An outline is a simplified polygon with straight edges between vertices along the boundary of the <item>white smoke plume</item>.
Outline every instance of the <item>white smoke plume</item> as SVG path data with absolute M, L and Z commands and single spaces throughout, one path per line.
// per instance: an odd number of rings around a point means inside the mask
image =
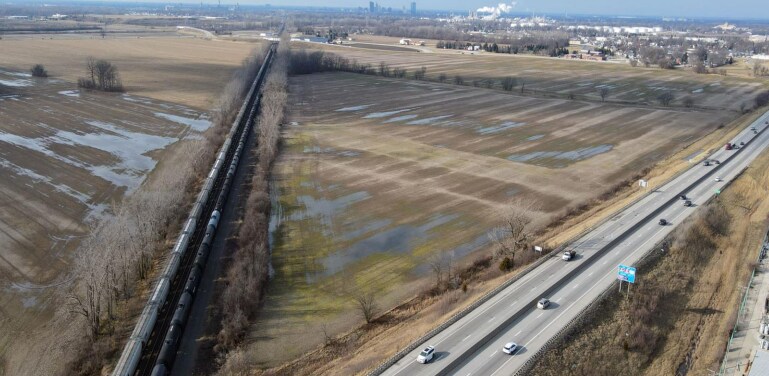
M 484 7 L 477 9 L 477 13 L 489 13 L 494 16 L 497 17 L 503 13 L 509 13 L 516 6 L 517 2 L 514 1 L 509 4 L 504 3 L 500 3 L 495 7 Z

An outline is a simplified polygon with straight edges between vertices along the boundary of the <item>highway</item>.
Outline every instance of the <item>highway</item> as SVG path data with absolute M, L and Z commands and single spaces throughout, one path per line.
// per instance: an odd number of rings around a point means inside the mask
M 617 288 L 617 268 L 619 264 L 632 265 L 644 256 L 679 224 L 745 168 L 769 145 L 769 132 L 762 132 L 769 118 L 768 111 L 752 124 L 759 131 L 758 136 L 747 127 L 732 140 L 736 143 L 747 142 L 740 150 L 726 150 L 722 147 L 708 158 L 721 161 L 720 165 L 705 166 L 701 163 L 693 166 L 674 179 L 612 217 L 570 246 L 577 251 L 576 259 L 567 262 L 558 257 L 553 257 L 408 354 L 382 373 L 384 375 L 512 375 L 550 339 L 554 336 L 605 290 L 610 287 Z M 436 347 L 436 359 L 426 365 L 415 362 L 419 352 L 429 344 Z M 512 341 L 522 346 L 514 355 L 502 353 L 502 345 Z M 545 296 L 553 302 L 547 310 L 536 309 L 535 302 Z M 684 193 L 693 203 L 694 207 L 685 207 L 679 196 Z M 662 217 L 671 223 L 663 226 L 657 223 Z M 717 176 L 725 181 L 715 182 Z

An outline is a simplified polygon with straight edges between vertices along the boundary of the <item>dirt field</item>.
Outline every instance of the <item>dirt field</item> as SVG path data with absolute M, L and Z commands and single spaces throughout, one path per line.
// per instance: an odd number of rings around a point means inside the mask
M 274 365 L 322 342 L 323 323 L 329 333 L 350 328 L 350 319 L 358 321 L 349 290 L 378 290 L 381 308 L 388 308 L 430 283 L 429 260 L 437 254 L 451 255 L 455 261 L 478 253 L 488 242 L 488 231 L 514 199 L 539 201 L 538 220 L 544 222 L 578 202 L 595 197 L 615 183 L 677 151 L 732 119 L 729 112 L 698 112 L 613 105 L 589 102 L 522 97 L 484 89 L 336 73 L 293 77 L 290 122 L 283 155 L 276 168 L 282 221 L 276 232 L 273 265 L 275 272 L 262 316 L 251 339 L 264 365 Z
M 234 71 L 255 45 L 250 43 L 214 42 L 190 38 L 153 38 L 94 39 L 84 36 L 48 39 L 4 36 L 0 43 L 0 83 L 6 88 L 0 99 L 0 203 L 0 369 L 18 369 L 18 364 L 5 363 L 24 359 L 25 348 L 19 339 L 64 328 L 51 328 L 52 310 L 63 302 L 54 300 L 57 292 L 69 285 L 73 277 L 67 273 L 81 238 L 94 222 L 109 216 L 109 208 L 138 187 L 157 165 L 181 140 L 198 138 L 211 124 L 208 113 Z M 125 94 L 92 93 L 78 90 L 74 82 L 81 74 L 86 56 L 109 59 L 118 66 L 127 90 Z M 26 72 L 33 63 L 44 63 L 52 77 L 48 79 L 34 79 Z
M 52 77 L 72 82 L 85 75 L 85 62 L 89 56 L 98 59 L 107 59 L 118 67 L 126 91 L 130 94 L 186 105 L 201 110 L 208 111 L 223 88 L 230 80 L 232 72 L 256 45 L 254 43 L 208 40 L 186 36 L 170 37 L 108 37 L 104 40 L 99 36 L 71 36 L 53 35 L 34 38 L 27 36 L 4 36 L 0 43 L 0 68 L 26 72 L 35 64 L 44 64 Z
M 683 107 L 683 98 L 692 98 L 695 107 L 738 110 L 743 102 L 752 107 L 754 95 L 769 86 L 769 81 L 746 77 L 711 75 L 699 75 L 687 70 L 664 70 L 657 68 L 635 68 L 623 63 L 593 62 L 558 59 L 525 55 L 495 54 L 491 53 L 429 49 L 434 53 L 401 52 L 380 50 L 374 55 L 367 49 L 339 46 L 304 43 L 296 43 L 301 47 L 309 49 L 322 49 L 355 59 L 362 63 L 369 63 L 376 68 L 382 61 L 393 67 L 401 67 L 411 73 L 423 66 L 427 67 L 427 77 L 434 81 L 442 73 L 446 74 L 448 81 L 452 82 L 455 76 L 461 76 L 468 86 L 477 80 L 479 85 L 484 86 L 484 80 L 491 80 L 495 88 L 500 88 L 499 78 L 511 76 L 524 83 L 525 90 L 532 94 L 565 98 L 571 93 L 579 98 L 599 99 L 599 88 L 609 88 L 608 101 L 658 106 L 657 98 L 662 92 L 671 91 L 676 99 L 671 105 Z M 515 90 L 520 90 L 520 83 Z

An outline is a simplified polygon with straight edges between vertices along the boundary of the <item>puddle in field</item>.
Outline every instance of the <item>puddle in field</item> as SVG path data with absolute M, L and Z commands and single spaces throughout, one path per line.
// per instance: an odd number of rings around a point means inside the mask
M 545 159 L 559 159 L 575 161 L 583 160 L 612 150 L 613 146 L 608 144 L 601 145 L 563 152 L 559 151 L 540 151 L 524 154 L 514 154 L 507 157 L 508 160 L 519 162 L 528 162 Z
M 191 118 L 175 115 L 159 112 L 155 112 L 154 115 L 173 122 L 189 126 L 192 129 L 198 132 L 203 132 L 209 128 L 210 128 L 212 124 L 210 120 L 204 117 L 196 118 Z
M 19 101 L 20 95 L 14 94 L 10 94 L 12 95 L 0 95 L 0 102 L 6 100 L 10 100 Z
M 538 140 L 546 136 L 543 134 L 537 134 L 539 135 L 534 135 L 527 138 L 528 141 L 533 141 Z
M 370 195 L 364 191 L 357 192 L 333 199 L 317 198 L 307 195 L 297 196 L 297 202 L 303 210 L 295 212 L 289 215 L 288 219 L 296 221 L 307 219 L 313 219 L 318 221 L 323 224 L 323 231 L 330 234 L 333 224 L 333 218 L 353 204 L 370 198 Z
M 164 148 L 177 140 L 176 138 L 166 137 L 134 132 L 120 128 L 113 124 L 99 121 L 85 121 L 94 129 L 89 132 L 74 132 L 58 130 L 39 123 L 40 127 L 47 128 L 55 132 L 52 136 L 36 138 L 30 138 L 8 133 L 0 132 L 0 141 L 20 147 L 36 151 L 49 157 L 88 171 L 93 175 L 101 178 L 119 187 L 126 187 L 129 192 L 138 187 L 144 179 L 145 174 L 155 167 L 157 162 L 150 157 L 146 153 Z M 57 145 L 77 146 L 81 145 L 101 150 L 109 153 L 117 158 L 119 162 L 113 165 L 91 165 L 70 156 L 61 155 L 52 150 Z
M 701 93 L 705 90 L 702 88 L 697 88 L 699 89 L 692 90 L 691 93 Z
M 396 110 L 384 112 L 379 112 L 371 113 L 363 117 L 365 119 L 371 119 L 387 117 L 400 113 L 405 112 L 413 110 L 409 108 L 406 109 Z
M 450 222 L 459 216 L 455 214 L 449 215 L 435 215 L 430 218 L 427 223 L 418 226 L 402 225 L 377 233 L 372 236 L 359 241 L 346 249 L 337 252 L 328 256 L 321 261 L 325 269 L 320 274 L 328 276 L 338 273 L 348 265 L 376 253 L 405 253 L 411 251 L 416 243 L 429 238 L 431 230 L 437 227 Z
M 384 122 L 387 123 L 396 122 L 410 120 L 415 118 L 419 115 L 412 114 L 410 115 L 404 115 L 392 118 Z
M 32 84 L 34 83 L 30 80 L 26 79 L 11 79 L 13 80 L 0 79 L 0 84 L 10 87 L 26 87 L 34 85 Z
M 405 124 L 409 125 L 428 125 L 435 124 L 437 121 L 451 117 L 454 114 L 448 114 L 450 115 L 445 115 L 432 117 L 416 120 L 410 121 Z
M 506 130 L 515 128 L 520 127 L 526 125 L 526 123 L 520 122 L 506 121 L 497 125 L 488 127 L 478 128 L 476 130 L 477 133 L 481 135 L 487 135 L 502 132 Z
M 128 94 L 124 94 L 123 93 L 122 98 L 123 99 L 130 102 L 145 104 L 155 104 L 149 99 L 140 97 L 132 96 Z
M 350 112 L 359 111 L 367 108 L 371 106 L 372 105 L 360 105 L 358 106 L 346 107 L 335 110 L 337 112 Z
M 71 97 L 75 97 L 79 98 L 80 97 L 80 93 L 79 90 L 67 90 L 63 91 L 59 91 L 58 94 L 59 94 Z

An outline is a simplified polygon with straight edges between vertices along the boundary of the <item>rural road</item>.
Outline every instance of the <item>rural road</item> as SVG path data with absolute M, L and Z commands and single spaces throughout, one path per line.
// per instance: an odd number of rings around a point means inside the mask
M 760 132 L 756 136 L 748 126 L 732 142 L 749 142 L 741 151 L 720 149 L 708 158 L 722 161 L 719 166 L 696 165 L 626 209 L 573 243 L 572 248 L 577 251 L 577 257 L 569 262 L 553 257 L 423 344 L 383 372 L 383 375 L 512 375 L 531 357 L 607 288 L 617 288 L 617 264 L 633 265 L 700 206 L 714 195 L 715 191 L 734 178 L 769 146 L 769 131 L 762 132 L 769 117 L 768 111 L 752 124 Z M 415 362 L 419 351 L 429 345 L 436 346 L 436 360 L 426 365 Z M 523 346 L 511 357 L 501 351 L 504 344 L 512 341 Z M 536 309 L 535 302 L 543 297 L 549 298 L 552 303 L 547 310 Z M 685 193 L 694 203 L 694 207 L 685 207 L 679 197 Z M 657 223 L 663 217 L 670 223 L 664 227 Z M 725 182 L 715 182 L 715 176 L 723 178 Z

